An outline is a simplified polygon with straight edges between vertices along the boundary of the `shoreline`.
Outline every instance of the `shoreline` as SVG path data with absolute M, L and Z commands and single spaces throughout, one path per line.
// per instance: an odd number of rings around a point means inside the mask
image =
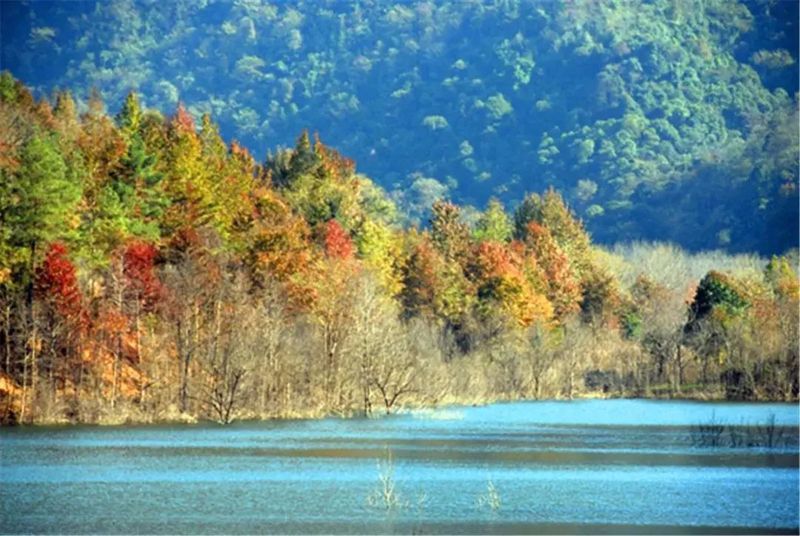
M 410 404 L 390 413 L 376 411 L 367 416 L 360 412 L 326 412 L 317 411 L 297 412 L 280 415 L 262 416 L 247 414 L 226 424 L 210 419 L 205 419 L 186 414 L 172 414 L 168 417 L 159 419 L 131 418 L 129 413 L 126 417 L 110 415 L 106 418 L 93 421 L 71 421 L 67 419 L 40 420 L 26 423 L 2 423 L 1 428 L 64 427 L 62 428 L 88 426 L 93 427 L 191 425 L 213 425 L 224 427 L 238 423 L 251 423 L 305 421 L 316 421 L 328 419 L 352 420 L 357 419 L 380 419 L 397 415 L 402 415 L 417 411 L 436 411 L 459 408 L 482 407 L 497 404 L 532 403 L 541 402 L 561 402 L 566 403 L 593 400 L 633 400 L 657 402 L 686 402 L 720 404 L 798 404 L 798 400 L 730 400 L 723 397 L 708 397 L 708 393 L 684 394 L 680 396 L 612 396 L 594 393 L 586 393 L 573 398 L 511 399 L 500 399 L 485 401 L 454 400 L 434 405 L 416 405 Z

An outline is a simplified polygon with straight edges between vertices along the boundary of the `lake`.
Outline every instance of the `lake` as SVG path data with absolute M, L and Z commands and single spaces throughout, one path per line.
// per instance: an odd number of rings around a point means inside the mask
M 743 404 L 626 400 L 588 400 L 567 402 L 524 402 L 409 412 L 382 418 L 237 423 L 228 427 L 209 425 L 24 427 L 0 429 L 0 533 L 286 533 L 399 532 L 404 533 L 641 532 L 775 532 L 798 533 L 798 406 L 793 404 Z

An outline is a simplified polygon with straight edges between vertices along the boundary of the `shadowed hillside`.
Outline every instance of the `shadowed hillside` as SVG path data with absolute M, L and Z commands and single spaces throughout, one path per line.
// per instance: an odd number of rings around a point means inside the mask
M 669 240 L 692 250 L 716 248 L 774 254 L 798 245 L 797 101 L 798 3 L 793 1 L 669 0 L 622 2 L 504 0 L 441 2 L 182 2 L 2 2 L 2 65 L 45 96 L 55 88 L 73 88 L 84 107 L 92 86 L 116 109 L 130 89 L 138 90 L 147 106 L 171 111 L 181 100 L 197 121 L 207 111 L 220 122 L 222 132 L 262 156 L 270 147 L 291 145 L 297 132 L 310 127 L 358 161 L 361 169 L 392 194 L 410 222 L 426 222 L 431 203 L 443 195 L 468 206 L 468 217 L 494 196 L 513 208 L 529 193 L 557 187 L 601 244 L 632 240 Z

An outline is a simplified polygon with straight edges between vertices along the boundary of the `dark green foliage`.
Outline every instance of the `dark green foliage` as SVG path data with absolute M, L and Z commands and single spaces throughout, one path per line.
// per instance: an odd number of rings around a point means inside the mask
M 180 98 L 196 116 L 211 111 L 228 137 L 238 138 L 262 155 L 267 147 L 290 143 L 292 134 L 310 125 L 359 162 L 362 170 L 411 206 L 421 178 L 438 181 L 446 190 L 436 194 L 481 207 L 493 195 L 511 207 L 528 193 L 554 186 L 564 194 L 597 240 L 608 242 L 632 239 L 668 239 L 693 249 L 721 247 L 731 250 L 781 251 L 797 243 L 797 9 L 797 2 L 715 0 L 704 2 L 661 0 L 650 2 L 390 2 L 206 3 L 175 1 L 157 5 L 141 2 L 4 4 L 3 64 L 36 87 L 100 87 L 114 107 L 135 87 L 148 105 L 171 110 Z M 310 152 L 294 157 L 294 173 L 307 169 Z M 31 41 L 28 36 L 51 29 L 52 39 Z M 13 87 L 0 83 L 0 94 L 13 93 Z
M 288 176 L 284 178 L 276 177 L 276 185 L 281 186 L 291 186 L 293 181 L 303 175 L 313 172 L 319 161 L 317 156 L 312 147 L 307 129 L 306 129 L 297 140 L 294 152 L 292 153 L 289 165 Z
M 147 151 L 141 136 L 137 132 L 131 139 L 127 154 L 121 160 L 122 168 L 119 174 L 112 183 L 112 187 L 131 218 L 130 233 L 134 236 L 156 239 L 159 235 L 158 222 L 169 202 L 158 187 L 164 175 L 157 170 L 157 157 Z
M 733 285 L 730 278 L 719 272 L 711 271 L 699 283 L 694 300 L 691 306 L 692 317 L 696 321 L 702 320 L 709 316 L 715 308 L 720 307 L 728 314 L 738 314 L 750 304 Z
M 640 337 L 642 330 L 642 319 L 638 312 L 632 311 L 624 314 L 622 318 L 622 326 L 625 337 L 629 339 L 636 339 Z

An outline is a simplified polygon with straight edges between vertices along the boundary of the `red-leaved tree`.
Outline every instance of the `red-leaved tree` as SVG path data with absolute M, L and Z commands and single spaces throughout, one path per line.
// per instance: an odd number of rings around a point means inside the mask
M 164 289 L 155 272 L 155 262 L 158 252 L 154 244 L 141 241 L 133 241 L 127 245 L 123 253 L 123 268 L 127 286 L 141 306 L 143 312 L 149 312 L 154 310 L 163 296 Z
M 61 316 L 71 322 L 81 323 L 83 310 L 81 293 L 78 283 L 75 267 L 68 257 L 68 249 L 64 244 L 57 242 L 50 245 L 43 262 L 38 269 L 36 273 L 35 290 L 37 298 L 47 303 Z
M 349 235 L 334 218 L 324 224 L 322 235 L 324 249 L 327 256 L 331 258 L 347 259 L 352 257 L 354 249 L 352 241 Z

